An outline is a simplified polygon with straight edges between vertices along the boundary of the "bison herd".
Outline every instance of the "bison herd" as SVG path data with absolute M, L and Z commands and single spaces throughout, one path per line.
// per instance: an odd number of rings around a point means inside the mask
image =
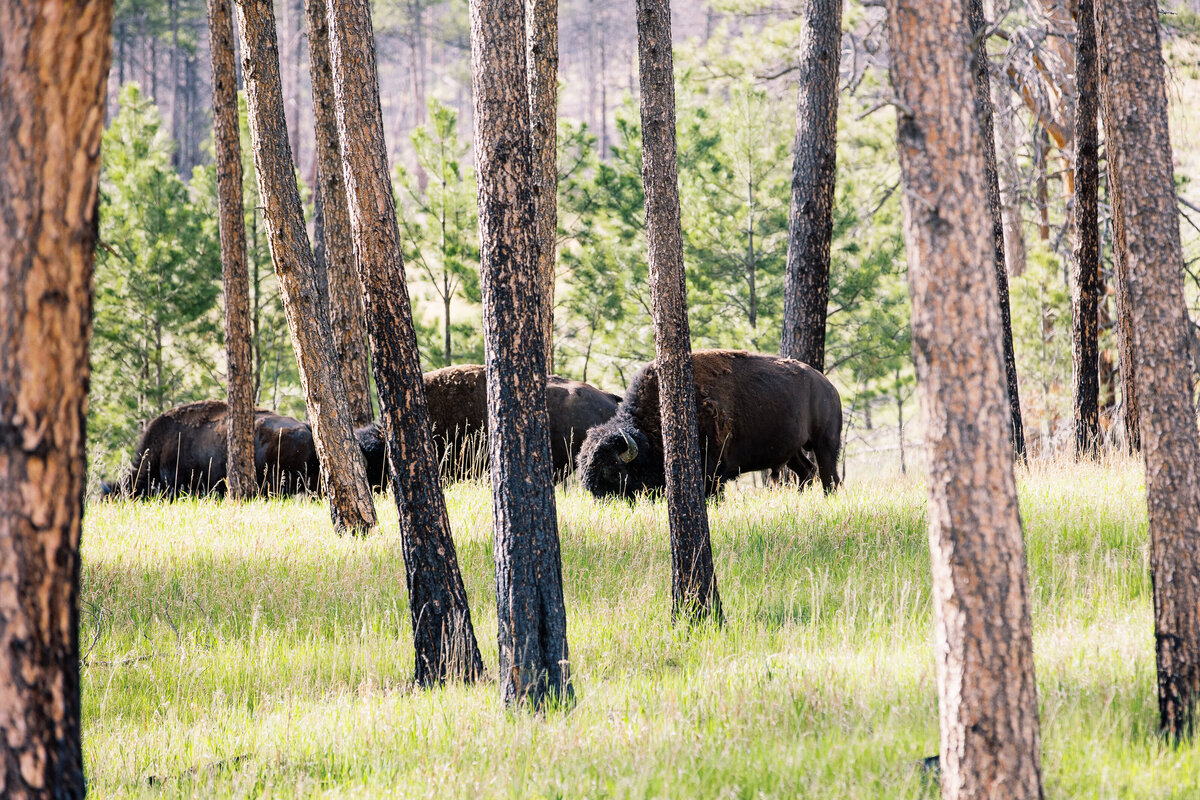
M 700 446 L 708 490 L 711 494 L 746 471 L 770 470 L 777 478 L 785 467 L 793 470 L 802 486 L 819 478 L 826 492 L 836 489 L 843 412 L 838 392 L 824 375 L 804 363 L 771 355 L 729 350 L 704 350 L 693 353 Z M 581 382 L 550 375 L 547 388 L 553 466 L 558 480 L 578 470 L 581 484 L 594 495 L 632 497 L 641 492 L 662 490 L 665 477 L 657 376 L 653 362 L 636 373 L 623 398 Z M 227 444 L 227 406 L 224 402 L 206 401 L 174 407 L 150 422 L 139 440 L 131 466 L 117 485 L 103 484 L 103 493 L 140 497 L 224 494 Z M 425 373 L 424 386 L 437 455 L 444 474 L 453 479 L 478 475 L 487 468 L 487 411 L 484 367 L 464 364 Z M 320 470 L 311 428 L 306 422 L 258 409 L 254 421 L 256 478 L 263 494 L 290 494 L 319 491 Z M 355 430 L 372 488 L 380 491 L 387 483 L 386 443 L 378 426 L 371 424 Z

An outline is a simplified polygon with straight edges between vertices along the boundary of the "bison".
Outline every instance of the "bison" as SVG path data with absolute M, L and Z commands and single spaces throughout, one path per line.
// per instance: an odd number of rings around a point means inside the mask
M 793 469 L 803 484 L 812 482 L 817 472 L 827 494 L 841 483 L 836 468 L 840 448 L 842 411 L 839 393 L 823 374 L 802 362 L 770 355 L 730 350 L 697 351 L 692 355 L 701 453 L 709 493 L 719 492 L 724 483 L 747 471 Z M 581 484 L 597 497 L 617 494 L 631 499 L 637 492 L 661 490 L 665 485 L 664 462 L 659 405 L 659 390 L 655 365 L 651 362 L 636 373 L 613 419 L 590 430 L 578 457 Z M 816 466 L 805 456 L 805 450 L 815 453 Z
M 115 491 L 135 497 L 224 494 L 226 488 L 228 407 L 223 401 L 202 401 L 172 408 L 151 420 L 139 440 L 130 472 L 117 488 L 104 487 L 106 494 Z M 307 423 L 259 408 L 254 419 L 256 480 L 262 492 L 284 494 L 317 490 L 319 482 L 319 464 L 311 430 Z
M 482 472 L 487 467 L 487 446 L 484 438 L 487 427 L 487 400 L 485 368 L 481 365 L 456 365 L 425 373 L 424 384 L 438 459 L 449 466 L 450 475 L 460 477 Z M 549 416 L 552 463 L 556 476 L 564 476 L 573 471 L 576 457 L 589 429 L 608 420 L 615 412 L 621 398 L 584 383 L 552 375 L 548 379 L 546 399 Z M 360 445 L 368 437 L 360 436 Z

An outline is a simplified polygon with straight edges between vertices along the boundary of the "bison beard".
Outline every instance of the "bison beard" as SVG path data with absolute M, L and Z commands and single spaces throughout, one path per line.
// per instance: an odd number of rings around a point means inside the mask
M 743 472 L 788 467 L 798 474 L 802 486 L 812 482 L 818 473 L 827 494 L 841 483 L 836 470 L 841 438 L 842 412 L 839 394 L 824 375 L 801 362 L 764 354 L 724 350 L 695 351 L 692 358 L 696 384 L 700 446 L 710 495 Z M 642 368 L 634 378 L 614 418 L 590 430 L 578 456 L 581 484 L 598 497 L 615 494 L 630 498 L 642 491 L 659 491 L 665 486 L 657 377 L 653 363 Z M 806 449 L 816 455 L 816 466 L 803 454 Z

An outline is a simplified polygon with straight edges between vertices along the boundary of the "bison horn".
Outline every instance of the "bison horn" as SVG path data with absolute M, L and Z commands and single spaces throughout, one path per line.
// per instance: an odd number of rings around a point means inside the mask
M 638 449 L 634 440 L 624 430 L 620 430 L 620 434 L 625 443 L 626 447 L 625 451 L 619 454 L 620 460 L 624 463 L 629 463 L 636 459 L 638 455 Z

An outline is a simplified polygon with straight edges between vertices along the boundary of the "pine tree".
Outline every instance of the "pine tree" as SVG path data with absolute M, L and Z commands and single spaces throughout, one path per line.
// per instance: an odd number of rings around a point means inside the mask
M 5 589 L 0 595 L 0 786 L 5 798 L 83 798 L 86 790 L 81 734 L 79 618 L 80 542 L 85 474 L 85 415 L 89 381 L 89 344 L 100 153 L 111 40 L 112 3 L 106 0 L 84 3 L 0 1 L 0 100 L 5 122 L 0 127 L 0 300 L 0 553 Z

